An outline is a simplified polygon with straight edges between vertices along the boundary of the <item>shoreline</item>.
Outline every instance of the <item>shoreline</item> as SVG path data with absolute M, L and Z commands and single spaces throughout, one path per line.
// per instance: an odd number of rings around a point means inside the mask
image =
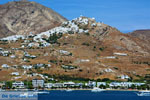
M 64 90 L 64 91 L 67 90 L 80 91 L 91 91 L 93 89 L 74 89 L 68 88 L 70 89 L 46 89 L 46 90 L 50 91 L 57 90 L 61 90 L 59 91 Z M 127 90 L 123 89 L 104 89 L 104 91 L 146 91 L 144 90 L 138 90 L 132 89 L 134 90 L 126 89 Z
M 94 89 L 75 89 L 69 88 L 67 89 L 43 89 L 45 90 L 41 89 L 38 89 L 38 91 L 56 91 L 54 90 L 63 91 L 69 90 L 76 91 L 90 91 Z M 144 90 L 130 89 L 104 89 L 104 91 L 146 91 L 148 90 Z M 36 91 L 32 89 L 31 90 L 23 89 L 14 90 L 10 89 L 12 90 L 8 90 L 0 91 L 1 92 L 3 92 L 8 91 L 6 92 L 13 91 Z M 148 91 L 150 91 L 149 89 Z
M 71 90 L 74 91 L 90 91 L 94 89 L 91 88 L 87 89 L 81 88 L 59 88 L 57 89 L 36 89 L 38 90 L 32 89 L 11 89 L 1 90 L 0 92 L 2 92 L 9 91 L 7 92 L 12 91 L 56 91 L 54 90 L 63 91 Z M 150 91 L 150 90 L 144 90 L 130 89 L 112 89 L 106 88 L 108 89 L 102 89 L 105 91 Z

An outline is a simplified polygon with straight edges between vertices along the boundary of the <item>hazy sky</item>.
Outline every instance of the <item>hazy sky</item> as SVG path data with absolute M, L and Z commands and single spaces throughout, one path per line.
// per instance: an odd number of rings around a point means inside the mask
M 29 1 L 34 1 L 51 8 L 65 17 L 70 20 L 74 18 L 78 17 L 81 15 L 89 17 L 95 17 L 97 21 L 101 21 L 112 26 L 117 28 L 123 32 L 126 32 L 138 29 L 150 29 L 150 0 L 31 0 Z M 3 4 L 8 2 L 9 1 L 14 1 L 12 0 L 0 0 L 0 4 Z

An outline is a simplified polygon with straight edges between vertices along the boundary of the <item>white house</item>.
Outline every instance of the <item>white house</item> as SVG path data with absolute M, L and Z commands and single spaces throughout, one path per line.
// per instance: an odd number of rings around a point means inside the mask
M 86 84 L 84 85 L 91 87 L 96 87 L 96 82 L 94 81 L 90 81 Z
M 97 82 L 97 87 L 102 86 L 100 85 L 106 86 L 107 85 L 106 82 Z
M 4 64 L 0 67 L 5 68 L 9 68 L 10 66 L 6 64 Z
M 30 65 L 22 65 L 22 68 L 27 69 L 32 69 L 32 66 Z
M 111 87 L 117 87 L 115 86 L 125 87 L 131 87 L 132 85 L 139 86 L 144 85 L 146 83 L 141 83 L 129 82 L 112 82 L 108 85 Z
M 27 47 L 39 47 L 39 43 L 29 43 Z
M 4 56 L 6 56 L 4 57 L 9 56 L 10 52 L 8 51 L 0 51 L 0 55 Z
M 114 72 L 112 69 L 108 68 L 103 70 L 105 71 L 103 72 Z
M 51 64 L 47 64 L 48 67 L 51 67 Z
M 123 79 L 129 79 L 131 78 L 127 75 L 121 75 L 120 78 Z
M 64 87 L 64 84 L 62 83 L 55 83 L 54 85 L 53 83 L 53 87 L 58 87 L 56 88 L 60 87 Z
M 63 85 L 64 83 L 64 87 L 71 87 L 75 86 L 75 83 L 73 82 L 64 82 Z
M 13 75 L 18 76 L 19 74 L 19 72 L 12 72 L 11 75 Z
M 16 58 L 16 56 L 15 55 L 11 55 L 10 58 Z
M 34 58 L 33 59 L 37 57 L 38 56 L 32 55 L 31 54 L 30 58 Z
M 92 27 L 96 27 L 96 23 L 92 23 L 91 25 Z
M 38 88 L 39 87 L 43 88 L 44 86 L 44 80 L 42 80 L 34 79 L 33 81 L 32 79 L 32 84 L 34 88 Z
M 134 85 L 139 86 L 146 84 L 144 83 L 134 83 Z
M 63 50 L 59 50 L 59 53 L 66 55 L 69 55 L 70 53 L 70 52 Z
M 24 88 L 24 84 L 21 80 L 20 82 L 13 82 L 12 85 L 13 88 L 21 88 L 19 89 Z
M 91 61 L 88 59 L 78 59 L 74 62 L 79 63 L 86 63 Z
M 80 87 L 81 87 L 85 84 L 83 83 L 76 83 L 75 86 Z
M 111 87 L 121 86 L 121 83 L 117 82 L 112 82 L 108 85 Z
M 30 57 L 30 54 L 29 54 L 25 52 L 24 55 L 26 57 Z
M 9 36 L 1 39 L 2 40 L 13 41 L 17 41 L 19 39 L 25 39 L 25 36 L 23 35 L 11 35 L 13 36 Z
M 41 45 L 41 47 L 46 47 L 50 46 L 50 43 L 44 42 L 42 42 Z

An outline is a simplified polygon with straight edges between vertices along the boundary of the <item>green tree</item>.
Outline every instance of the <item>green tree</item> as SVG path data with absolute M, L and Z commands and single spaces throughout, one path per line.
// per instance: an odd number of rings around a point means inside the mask
M 12 87 L 12 81 L 9 81 L 5 83 L 5 87 L 8 89 L 11 89 Z
M 63 35 L 62 33 L 57 34 L 55 33 L 53 34 L 51 34 L 48 40 L 45 40 L 48 42 L 52 44 L 57 43 L 59 42 L 57 40 L 61 38 Z

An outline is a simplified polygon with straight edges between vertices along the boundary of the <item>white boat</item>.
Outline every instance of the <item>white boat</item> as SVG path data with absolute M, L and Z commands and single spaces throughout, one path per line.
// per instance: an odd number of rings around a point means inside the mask
M 67 89 L 64 91 L 70 92 L 74 90 L 71 89 Z
M 140 91 L 136 94 L 139 96 L 150 96 L 150 91 L 146 90 L 147 91 Z
M 34 91 L 34 93 L 41 94 L 49 94 L 49 91 Z
M 90 91 L 93 92 L 101 92 L 106 90 L 102 89 L 101 89 L 97 87 L 95 87 Z

